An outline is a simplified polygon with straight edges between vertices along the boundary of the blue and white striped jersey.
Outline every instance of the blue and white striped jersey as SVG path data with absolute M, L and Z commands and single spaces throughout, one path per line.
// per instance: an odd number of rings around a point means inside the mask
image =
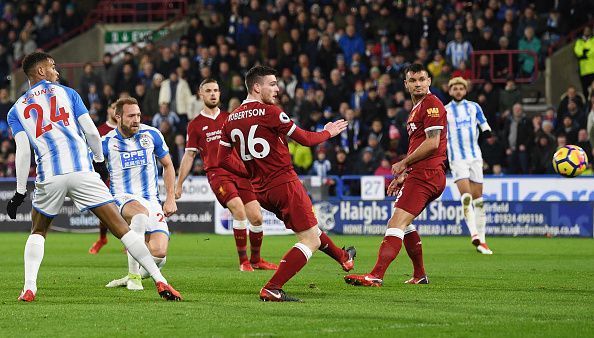
M 477 124 L 483 132 L 491 129 L 480 106 L 475 102 L 464 99 L 457 103 L 453 100 L 445 106 L 447 112 L 448 132 L 448 157 L 449 161 L 482 159 L 482 154 L 478 144 L 478 139 L 479 133 L 477 129 Z
M 78 122 L 78 117 L 88 113 L 78 93 L 71 88 L 43 80 L 36 83 L 16 101 L 8 113 L 7 120 L 14 136 L 20 132 L 25 132 L 34 151 L 37 167 L 37 175 L 36 182 L 41 183 L 50 177 L 75 172 L 93 172 L 92 159 L 83 131 Z
M 131 194 L 142 197 L 147 200 L 160 203 L 158 187 L 158 170 L 156 158 L 161 159 L 170 152 L 161 133 L 158 129 L 141 123 L 138 133 L 128 138 L 124 138 L 117 128 L 105 135 L 102 142 L 103 150 L 110 173 L 110 188 L 112 195 Z

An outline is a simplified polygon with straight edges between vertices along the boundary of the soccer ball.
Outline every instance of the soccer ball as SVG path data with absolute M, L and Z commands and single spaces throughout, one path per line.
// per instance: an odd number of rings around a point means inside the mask
M 583 173 L 587 166 L 588 162 L 587 156 L 583 149 L 578 146 L 572 145 L 567 145 L 558 149 L 554 154 L 552 162 L 554 170 L 559 174 L 566 177 L 575 177 Z

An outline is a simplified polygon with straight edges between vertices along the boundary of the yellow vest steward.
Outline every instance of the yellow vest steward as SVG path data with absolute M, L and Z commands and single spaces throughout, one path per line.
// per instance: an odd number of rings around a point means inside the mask
M 574 48 L 574 52 L 579 62 L 580 72 L 580 76 L 586 76 L 584 75 L 594 74 L 594 36 L 586 40 L 581 38 L 576 41 Z M 584 54 L 584 50 L 588 50 L 585 55 Z

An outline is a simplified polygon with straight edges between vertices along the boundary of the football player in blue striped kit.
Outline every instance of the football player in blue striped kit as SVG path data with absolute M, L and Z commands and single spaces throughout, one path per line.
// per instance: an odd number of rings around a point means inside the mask
M 169 238 L 169 230 L 165 218 L 178 211 L 175 200 L 175 170 L 164 137 L 158 129 L 141 123 L 141 113 L 137 100 L 130 97 L 118 99 L 115 105 L 115 118 L 118 126 L 103 137 L 103 153 L 106 159 L 110 175 L 110 190 L 119 208 L 121 214 L 128 223 L 133 231 L 144 237 L 155 262 L 159 268 L 163 267 L 166 261 Z M 110 282 L 105 287 L 116 287 L 125 286 L 130 290 L 143 290 L 141 279 L 149 277 L 148 273 L 140 267 L 136 260 L 128 252 L 128 275 Z M 166 198 L 162 206 L 159 196 L 157 159 L 163 167 L 163 176 L 166 192 Z
M 30 302 L 34 301 L 37 291 L 37 276 L 44 254 L 45 239 L 53 219 L 58 213 L 67 195 L 80 211 L 90 210 L 109 228 L 113 235 L 120 239 L 126 248 L 149 273 L 154 280 L 159 294 L 167 300 L 181 300 L 180 294 L 168 284 L 155 263 L 142 238 L 130 230 L 126 222 L 119 214 L 113 198 L 101 178 L 106 179 L 108 175 L 104 159 L 99 133 L 79 95 L 75 90 L 57 83 L 59 73 L 56 69 L 54 59 L 48 54 L 41 52 L 33 52 L 23 59 L 22 67 L 32 87 L 18 99 L 10 110 L 7 118 L 16 142 L 16 159 L 17 188 L 13 198 L 7 203 L 7 213 L 12 219 L 16 218 L 17 209 L 22 203 L 26 195 L 26 186 L 30 163 L 30 146 L 34 149 L 37 168 L 37 174 L 31 212 L 32 223 L 32 231 L 26 243 L 24 252 L 25 282 L 19 300 Z
M 446 105 L 448 126 L 448 147 L 447 151 L 450 168 L 457 186 L 461 195 L 461 202 L 463 207 L 465 220 L 472 238 L 472 243 L 480 253 L 489 255 L 494 254 L 487 245 L 485 236 L 486 230 L 486 217 L 483 205 L 483 161 L 481 151 L 478 142 L 479 133 L 477 126 L 486 136 L 490 136 L 491 129 L 479 104 L 465 99 L 468 87 L 467 81 L 461 77 L 455 77 L 448 82 L 449 93 L 453 100 Z

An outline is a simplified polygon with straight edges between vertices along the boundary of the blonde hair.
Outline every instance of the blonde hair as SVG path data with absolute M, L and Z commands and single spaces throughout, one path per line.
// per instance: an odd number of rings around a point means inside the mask
M 468 86 L 468 81 L 461 77 L 455 77 L 451 79 L 450 79 L 448 83 L 448 88 L 450 88 L 455 85 L 463 85 L 467 90 Z

